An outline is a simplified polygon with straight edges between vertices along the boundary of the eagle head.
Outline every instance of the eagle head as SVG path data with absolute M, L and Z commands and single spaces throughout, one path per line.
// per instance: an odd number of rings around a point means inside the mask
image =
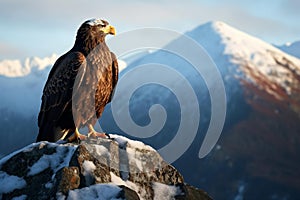
M 106 21 L 101 19 L 90 19 L 83 23 L 86 25 L 90 26 L 90 27 L 93 31 L 101 33 L 105 35 L 110 34 L 115 35 L 116 33 L 115 28 L 113 26 L 109 25 L 110 24 Z
M 99 44 L 105 41 L 105 36 L 109 34 L 115 35 L 117 33 L 116 32 L 115 28 L 106 21 L 101 19 L 91 19 L 86 21 L 82 24 L 78 30 L 74 47 L 82 49 L 82 48 L 87 52 L 92 49 Z

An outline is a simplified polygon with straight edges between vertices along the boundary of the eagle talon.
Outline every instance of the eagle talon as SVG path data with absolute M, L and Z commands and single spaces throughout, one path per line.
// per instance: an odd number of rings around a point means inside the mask
M 88 138 L 110 138 L 109 135 L 108 137 L 106 133 L 101 133 L 94 131 L 96 132 L 92 132 L 88 134 Z
M 75 132 L 72 136 L 67 139 L 67 142 L 75 142 L 80 143 L 82 141 L 87 139 L 88 138 L 84 135 L 79 133 L 78 129 L 76 127 Z
M 87 137 L 90 138 L 110 138 L 110 136 L 106 133 L 100 133 L 96 131 L 95 131 L 92 125 L 89 125 L 89 133 Z

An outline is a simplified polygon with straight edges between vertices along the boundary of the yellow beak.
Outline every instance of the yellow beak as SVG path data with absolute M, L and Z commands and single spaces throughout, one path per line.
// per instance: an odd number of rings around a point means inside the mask
M 108 26 L 110 27 L 109 34 L 116 35 L 116 31 L 114 27 L 112 26 Z
M 110 25 L 107 26 L 102 29 L 102 30 L 104 33 L 109 34 L 116 35 L 116 31 L 114 27 Z

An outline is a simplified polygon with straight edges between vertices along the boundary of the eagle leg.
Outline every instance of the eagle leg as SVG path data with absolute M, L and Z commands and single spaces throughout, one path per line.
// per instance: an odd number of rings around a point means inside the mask
M 88 136 L 88 138 L 92 137 L 93 138 L 99 138 L 97 137 L 104 138 L 109 138 L 109 136 L 105 133 L 100 133 L 94 130 L 93 126 L 90 124 L 88 126 L 89 131 Z
M 78 128 L 76 128 L 74 134 L 67 139 L 68 142 L 72 142 L 77 141 L 75 142 L 79 141 L 86 140 L 87 137 L 79 132 Z

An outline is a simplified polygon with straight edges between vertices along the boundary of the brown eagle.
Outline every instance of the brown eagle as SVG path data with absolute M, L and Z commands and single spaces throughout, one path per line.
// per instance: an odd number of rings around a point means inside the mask
M 106 21 L 99 19 L 92 19 L 84 22 L 80 27 L 77 33 L 74 46 L 57 60 L 51 70 L 43 90 L 42 101 L 38 119 L 39 133 L 37 137 L 37 141 L 47 141 L 54 142 L 63 139 L 70 141 L 84 139 L 87 137 L 79 133 L 79 129 L 83 127 L 88 127 L 89 131 L 88 136 L 100 136 L 105 137 L 104 133 L 97 133 L 93 127 L 97 120 L 101 115 L 104 109 L 105 105 L 111 101 L 113 91 L 117 83 L 118 77 L 118 65 L 116 57 L 109 49 L 105 42 L 105 37 L 108 33 L 115 35 L 115 28 Z

